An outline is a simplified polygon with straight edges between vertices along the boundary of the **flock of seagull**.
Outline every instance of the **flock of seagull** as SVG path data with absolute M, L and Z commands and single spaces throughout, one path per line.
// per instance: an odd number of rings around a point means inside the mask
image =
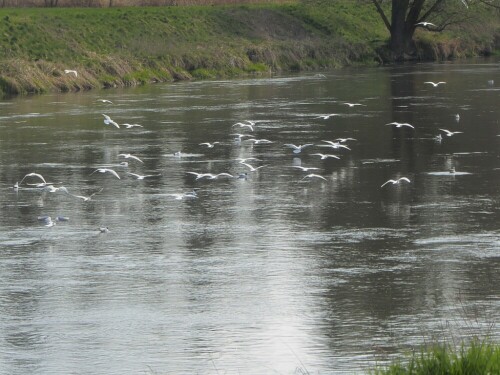
M 103 187 L 87 196 L 72 193 L 64 186 L 57 186 L 53 183 L 49 182 L 39 173 L 32 172 L 27 174 L 13 186 L 15 190 L 30 188 L 53 193 L 59 191 L 84 202 L 90 201 L 93 197 L 101 192 Z M 306 149 L 312 146 L 322 147 L 331 151 L 324 153 L 315 152 L 309 155 L 317 157 L 321 160 L 342 158 L 337 154 L 332 152 L 338 152 L 342 150 L 350 151 L 349 143 L 357 140 L 351 137 L 345 137 L 332 140 L 321 140 L 322 144 L 316 144 L 311 143 L 301 144 L 284 143 L 283 147 L 288 147 L 293 155 L 299 155 Z M 249 162 L 262 160 L 252 157 L 235 159 L 241 166 L 248 170 L 236 175 L 226 172 L 216 174 L 198 171 L 187 171 L 187 175 L 193 176 L 194 181 L 204 180 L 229 179 L 247 179 L 250 173 L 257 173 L 261 169 L 267 167 L 266 163 L 255 167 Z M 245 133 L 239 133 L 233 134 L 236 143 L 249 142 L 256 144 L 265 144 L 276 143 L 270 140 L 256 138 L 253 133 L 257 126 L 257 121 L 245 120 L 233 124 L 231 128 L 236 128 L 249 131 Z M 290 166 L 305 172 L 300 181 L 322 180 L 327 181 L 326 177 L 317 172 L 321 168 L 315 167 L 306 167 L 299 165 Z M 139 124 L 130 124 L 126 123 L 120 124 L 108 115 L 102 113 L 104 125 L 119 129 L 123 127 L 128 128 L 143 127 Z M 99 174 L 109 174 L 118 179 L 122 178 L 117 171 L 107 166 L 95 168 L 89 175 Z M 196 199 L 198 196 L 196 188 L 189 192 L 168 194 L 178 200 Z M 66 217 L 59 216 L 54 219 L 46 215 L 37 218 L 50 228 L 60 221 L 68 221 Z M 389 185 L 398 185 L 402 183 L 412 183 L 408 177 L 401 177 L 390 179 L 382 184 L 379 188 L 384 188 Z M 440 142 L 443 136 L 450 137 L 463 132 L 440 128 L 441 133 L 434 137 L 435 141 Z M 412 124 L 393 121 L 384 125 L 399 128 L 408 128 L 413 130 L 416 128 Z M 129 153 L 119 153 L 118 157 L 140 163 L 144 163 L 140 157 Z M 152 174 L 142 175 L 126 171 L 127 175 L 138 180 L 162 176 L 159 174 Z M 211 149 L 218 146 L 220 141 L 199 143 L 200 147 Z M 341 115 L 336 113 L 318 115 L 316 118 L 327 119 Z M 434 82 L 429 81 L 423 82 L 437 88 L 447 82 Z M 365 105 L 364 104 L 346 102 L 342 104 L 352 108 Z M 186 155 L 180 151 L 176 151 L 172 156 L 180 158 Z M 109 232 L 108 227 L 99 227 L 100 234 Z M 108 99 L 97 99 L 104 104 L 114 104 Z M 119 165 L 128 168 L 128 161 L 123 161 Z M 455 173 L 454 168 L 450 168 L 449 173 Z M 456 119 L 457 123 L 460 117 L 457 113 Z M 66 73 L 78 74 L 67 70 Z

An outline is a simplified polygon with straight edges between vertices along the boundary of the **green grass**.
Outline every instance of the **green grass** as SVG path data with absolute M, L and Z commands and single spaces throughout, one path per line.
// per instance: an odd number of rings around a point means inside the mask
M 403 363 L 395 363 L 383 369 L 376 369 L 371 372 L 372 375 L 489 375 L 500 374 L 500 346 L 486 341 L 480 341 L 474 340 L 468 345 L 462 345 L 458 350 L 444 344 L 431 346 L 423 350 L 417 354 L 413 354 L 408 360 Z
M 65 91 L 114 86 L 133 85 L 181 79 L 202 79 L 250 74 L 263 74 L 270 71 L 327 69 L 354 64 L 374 63 L 378 48 L 389 38 L 384 26 L 370 3 L 347 0 L 310 0 L 305 2 L 210 6 L 103 8 L 0 8 L 0 92 L 14 94 L 37 93 L 55 90 Z M 491 26 L 476 31 L 475 44 L 480 45 L 491 45 L 495 37 Z M 75 69 L 79 72 L 78 79 L 64 74 L 64 69 Z M 499 21 L 490 15 L 489 24 L 498 25 Z

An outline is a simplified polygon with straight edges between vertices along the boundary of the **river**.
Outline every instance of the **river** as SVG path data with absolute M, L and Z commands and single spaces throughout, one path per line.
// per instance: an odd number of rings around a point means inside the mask
M 500 237 L 500 65 L 497 59 L 363 68 L 250 79 L 172 83 L 133 88 L 23 97 L 0 101 L 0 374 L 354 374 L 398 358 L 428 342 L 456 342 L 476 336 L 500 339 Z M 286 144 L 309 145 L 297 154 Z M 104 125 L 104 113 L 122 126 Z M 326 141 L 352 137 L 329 148 Z M 231 174 L 198 178 L 195 173 Z M 434 88 L 428 81 L 447 82 Z M 409 123 L 398 128 L 390 122 Z M 442 129 L 459 132 L 449 136 Z M 139 180 L 132 173 L 149 176 Z M 210 148 L 203 142 L 219 142 Z M 337 156 L 322 159 L 320 153 Z M 124 123 L 142 125 L 127 128 Z

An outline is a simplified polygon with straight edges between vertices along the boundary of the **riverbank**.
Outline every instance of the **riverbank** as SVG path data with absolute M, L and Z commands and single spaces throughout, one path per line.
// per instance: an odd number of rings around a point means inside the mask
M 262 75 L 277 71 L 322 70 L 357 64 L 374 64 L 383 62 L 379 52 L 388 38 L 387 30 L 371 4 L 340 0 L 332 2 L 318 0 L 305 3 L 172 7 L 88 8 L 0 9 L 0 96 L 59 91 L 73 91 L 189 79 L 201 79 L 239 76 L 253 74 Z M 422 31 L 416 37 L 422 59 L 456 58 L 494 52 L 500 43 L 500 21 L 493 15 L 484 13 L 457 28 L 438 35 Z M 76 70 L 77 74 L 65 73 L 65 69 Z

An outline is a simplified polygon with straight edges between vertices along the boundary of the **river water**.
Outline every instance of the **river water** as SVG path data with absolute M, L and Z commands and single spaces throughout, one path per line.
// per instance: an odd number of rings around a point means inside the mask
M 500 301 L 500 135 L 500 66 L 498 60 L 346 69 L 328 72 L 251 79 L 167 84 L 136 88 L 17 98 L 0 102 L 0 374 L 356 374 L 434 341 L 456 342 L 476 336 L 499 339 Z M 52 192 L 36 186 L 42 179 L 28 175 L 16 190 L 11 187 L 30 172 L 42 175 L 50 186 L 67 188 Z M 199 178 L 188 172 L 238 175 L 247 171 L 246 178 Z M 141 124 L 131 128 L 103 124 L 104 113 L 118 123 Z M 340 138 L 353 138 L 334 150 L 325 142 Z M 235 139 L 240 132 L 271 143 Z M 295 154 L 286 144 L 313 144 Z M 50 227 L 38 217 L 48 214 L 56 224 Z M 402 177 L 411 180 L 382 186 L 385 181 Z M 254 120 L 254 130 L 233 124 Z M 96 172 L 96 168 L 110 168 L 119 175 Z M 236 158 L 256 157 L 248 162 L 255 172 Z M 388 124 L 394 121 L 413 124 L 399 128 Z M 140 181 L 128 172 L 151 176 Z M 446 81 L 435 88 L 425 81 Z M 447 137 L 442 129 L 462 132 Z M 321 159 L 319 153 L 340 157 Z M 296 166 L 319 168 L 306 172 Z M 203 142 L 219 142 L 211 149 Z M 94 194 L 89 201 L 76 197 Z M 130 153 L 141 160 L 119 156 Z M 55 222 L 57 216 L 67 217 L 67 221 Z M 196 196 L 181 196 L 195 189 Z M 346 102 L 363 104 L 350 108 Z

